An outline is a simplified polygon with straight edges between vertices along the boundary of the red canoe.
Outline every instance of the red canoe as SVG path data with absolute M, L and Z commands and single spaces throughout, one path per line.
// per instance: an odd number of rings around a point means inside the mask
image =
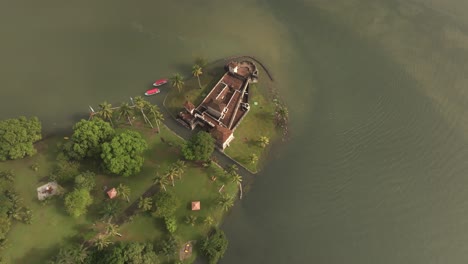
M 145 93 L 146 97 L 147 96 L 153 95 L 161 92 L 160 91 L 158 88 L 154 88 L 154 89 L 147 90 Z
M 153 86 L 158 87 L 156 86 L 160 86 L 167 83 L 168 81 L 168 79 L 162 79 L 155 81 L 153 84 Z

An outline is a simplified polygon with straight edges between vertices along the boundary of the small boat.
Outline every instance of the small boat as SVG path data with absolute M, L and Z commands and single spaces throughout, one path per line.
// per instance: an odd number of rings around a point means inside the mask
M 154 88 L 154 89 L 147 90 L 145 93 L 146 97 L 147 96 L 153 95 L 161 92 L 160 91 L 158 88 Z
M 168 79 L 159 79 L 161 80 L 156 80 L 153 84 L 153 86 L 157 87 L 165 84 L 168 82 Z

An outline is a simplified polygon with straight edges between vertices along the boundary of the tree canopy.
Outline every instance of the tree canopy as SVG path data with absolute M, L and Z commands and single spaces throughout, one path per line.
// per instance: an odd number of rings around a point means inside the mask
M 41 132 L 41 124 L 37 117 L 33 117 L 28 120 L 26 117 L 20 117 L 16 119 L 8 119 L 0 122 L 0 161 L 4 161 L 8 159 L 17 159 L 33 155 L 37 152 L 32 143 L 42 139 Z
M 169 217 L 173 215 L 180 203 L 180 202 L 175 195 L 171 192 L 158 192 L 155 196 L 153 200 L 155 205 L 157 205 L 155 210 L 153 214 L 156 217 Z
M 203 253 L 208 257 L 209 261 L 210 264 L 216 264 L 223 256 L 228 246 L 228 241 L 223 231 L 217 228 L 215 228 L 207 238 L 203 241 L 202 248 Z
M 200 131 L 191 138 L 184 146 L 182 150 L 184 157 L 188 160 L 209 161 L 214 149 L 214 140 L 208 132 Z
M 88 206 L 92 204 L 93 200 L 89 192 L 89 190 L 85 189 L 75 189 L 75 190 L 68 194 L 65 199 L 65 206 L 68 213 L 74 217 L 78 217 L 86 213 L 87 209 Z
M 89 262 L 95 264 L 155 264 L 159 263 L 159 261 L 151 243 L 142 243 L 132 242 L 128 243 L 120 242 L 102 251 L 95 251 Z
M 146 142 L 137 131 L 126 131 L 117 135 L 109 142 L 104 143 L 102 146 L 102 152 L 101 156 L 107 169 L 113 173 L 125 176 L 126 177 L 139 172 L 144 160 L 141 155 L 148 147 Z
M 71 138 L 71 143 L 64 149 L 71 158 L 80 160 L 81 159 L 89 157 L 98 157 L 101 153 L 101 146 L 103 143 L 111 140 L 115 133 L 114 129 L 112 128 L 110 124 L 98 118 L 94 118 L 91 120 L 82 120 L 75 124 L 73 128 L 74 132 Z
M 82 189 L 86 189 L 90 191 L 94 189 L 95 185 L 95 177 L 96 177 L 94 173 L 89 171 L 85 171 L 87 172 L 82 173 L 75 177 L 75 188 Z

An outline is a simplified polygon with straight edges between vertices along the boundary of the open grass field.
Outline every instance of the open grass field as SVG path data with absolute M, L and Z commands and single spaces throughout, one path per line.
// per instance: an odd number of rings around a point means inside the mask
M 126 177 L 96 173 L 96 189 L 92 192 L 94 200 L 86 215 L 78 218 L 73 218 L 66 213 L 62 198 L 58 197 L 45 204 L 38 201 L 36 188 L 47 182 L 47 178 L 51 172 L 58 153 L 57 145 L 66 140 L 60 137 L 54 137 L 46 139 L 36 144 L 38 151 L 36 155 L 24 159 L 0 163 L 0 170 L 13 170 L 15 174 L 15 189 L 24 201 L 24 205 L 33 210 L 33 219 L 32 224 L 25 224 L 14 221 L 8 236 L 7 246 L 0 254 L 6 263 L 45 263 L 59 248 L 74 240 L 94 223 L 100 220 L 99 211 L 103 203 L 110 201 L 104 192 L 104 188 L 116 187 L 121 183 L 131 188 L 130 203 L 122 202 L 121 212 L 130 204 L 138 199 L 152 184 L 152 180 L 156 172 L 162 172 L 174 162 L 182 157 L 179 149 L 184 141 L 163 125 L 162 126 L 159 135 L 150 129 L 139 127 L 131 128 L 140 132 L 148 142 L 149 148 L 144 154 L 145 161 L 140 173 Z M 168 187 L 177 194 L 183 203 L 176 214 L 179 228 L 176 234 L 183 240 L 199 239 L 206 233 L 207 229 L 201 222 L 203 217 L 209 214 L 217 221 L 222 220 L 222 213 L 215 205 L 220 182 L 212 182 L 209 178 L 215 173 L 209 168 L 205 169 L 192 164 L 188 164 L 184 177 L 176 182 L 176 187 Z M 158 240 L 167 232 L 162 222 L 150 216 L 136 216 L 133 221 L 122 226 L 121 231 L 127 241 L 146 241 L 153 242 Z M 185 217 L 189 212 L 187 208 L 189 202 L 194 199 L 202 201 L 202 211 L 197 212 L 200 223 L 193 227 L 184 224 Z M 236 186 L 229 184 L 223 190 L 232 193 L 236 193 Z M 30 167 L 35 163 L 40 168 L 36 172 Z M 65 186 L 66 191 L 71 191 L 70 187 Z M 82 170 L 91 169 L 83 166 Z
M 266 91 L 262 90 L 257 84 L 251 84 L 249 90 L 249 97 L 250 110 L 234 133 L 235 139 L 231 142 L 229 147 L 225 149 L 225 153 L 253 172 L 257 172 L 261 167 L 266 158 L 269 151 L 269 146 L 263 148 L 259 146 L 258 141 L 261 136 L 267 136 L 272 143 L 279 138 L 281 134 L 280 130 L 276 128 L 274 120 L 275 106 L 273 102 L 271 102 Z M 250 162 L 249 157 L 251 154 L 255 154 L 259 158 L 257 162 L 253 163 Z
M 29 207 L 33 212 L 33 220 L 31 225 L 21 223 L 14 221 L 7 238 L 8 240 L 6 248 L 0 253 L 6 263 L 44 263 L 55 250 L 75 236 L 80 233 L 83 227 L 91 223 L 88 217 L 84 216 L 77 219 L 72 219 L 65 211 L 63 203 L 60 199 L 51 200 L 49 204 L 43 205 L 38 201 L 36 188 L 47 182 L 40 179 L 47 177 L 55 159 L 57 149 L 56 144 L 62 139 L 58 138 L 50 138 L 36 144 L 36 148 L 40 151 L 34 156 L 19 160 L 4 162 L 0 162 L 0 170 L 13 170 L 15 174 L 15 189 L 23 200 L 25 206 Z M 35 163 L 39 164 L 39 169 L 36 173 L 30 166 Z

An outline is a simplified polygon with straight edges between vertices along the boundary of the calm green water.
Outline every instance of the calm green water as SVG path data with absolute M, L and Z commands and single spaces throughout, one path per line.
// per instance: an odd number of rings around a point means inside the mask
M 219 1 L 80 1 L 73 4 L 62 1 L 3 0 L 0 4 L 0 118 L 38 114 L 48 132 L 68 127 L 87 110 L 87 104 L 95 105 L 104 100 L 118 102 L 143 92 L 152 80 L 178 71 L 187 73 L 194 57 L 201 55 L 211 59 L 238 54 L 256 55 L 269 65 L 282 95 L 291 108 L 291 140 L 273 153 L 268 167 L 260 174 L 249 192 L 227 217 L 224 227 L 230 240 L 230 247 L 222 263 L 291 263 L 364 264 L 387 263 L 391 264 L 466 263 L 468 259 L 468 81 L 468 2 L 460 0 L 428 0 L 406 1 L 375 0 Z

